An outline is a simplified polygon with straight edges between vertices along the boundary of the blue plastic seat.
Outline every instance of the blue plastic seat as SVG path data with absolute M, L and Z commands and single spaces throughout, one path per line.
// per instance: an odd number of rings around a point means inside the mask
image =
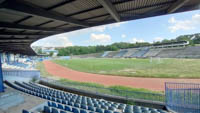
M 114 111 L 115 111 L 115 108 L 114 107 L 110 107 L 107 109 Z
M 66 111 L 62 111 L 61 109 L 60 113 L 68 113 Z
M 67 101 L 63 100 L 62 99 L 62 104 L 68 104 Z
M 133 110 L 127 109 L 125 109 L 124 113 L 133 113 Z
M 76 103 L 75 102 L 74 106 L 80 108 L 80 104 Z
M 100 108 L 96 108 L 96 112 L 100 113 L 104 113 L 104 110 Z
M 72 112 L 75 113 L 81 113 L 78 111 L 80 110 L 76 108 L 72 108 Z
M 44 113 L 51 113 L 50 108 L 48 106 L 44 106 Z
M 64 109 L 64 106 L 62 104 L 58 104 L 58 108 L 60 109 Z
M 52 108 L 52 113 L 59 113 L 59 112 L 56 108 Z
M 56 102 L 61 103 L 61 100 L 60 99 L 56 99 Z
M 81 113 L 89 113 L 85 110 L 81 109 L 80 112 Z
M 110 110 L 105 110 L 104 113 L 114 113 Z
M 68 105 L 73 106 L 74 106 L 74 103 L 73 102 L 69 102 Z
M 82 104 L 81 107 L 83 109 L 88 109 L 87 106 Z
M 47 102 L 48 106 L 52 106 L 51 102 L 49 101 Z
M 70 111 L 71 113 L 72 109 L 70 106 L 65 106 L 65 110 L 68 111 Z
M 51 98 L 52 101 L 56 101 L 56 99 L 55 98 Z
M 151 111 L 143 111 L 143 113 L 151 113 Z
M 22 113 L 30 113 L 30 112 L 26 110 L 22 110 Z
M 106 109 L 108 109 L 108 106 L 102 105 L 101 104 L 101 108 Z
M 121 113 L 116 111 L 115 111 L 114 113 Z
M 52 102 L 52 107 L 57 107 L 57 104 L 54 102 Z
M 95 108 L 91 106 L 88 106 L 88 110 L 93 111 L 95 111 Z

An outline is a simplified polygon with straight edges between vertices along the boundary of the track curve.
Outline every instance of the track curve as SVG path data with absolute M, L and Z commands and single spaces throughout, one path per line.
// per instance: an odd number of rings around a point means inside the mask
M 151 78 L 133 77 L 126 77 L 116 76 L 104 75 L 94 74 L 82 72 L 76 71 L 62 66 L 50 61 L 43 61 L 44 65 L 47 72 L 54 76 L 61 78 L 65 78 L 70 80 L 82 82 L 90 82 L 95 83 L 102 84 L 106 86 L 118 85 L 131 87 L 134 88 L 143 88 L 156 91 L 164 91 L 165 89 L 165 85 L 164 87 L 165 82 L 179 82 L 196 83 L 200 83 L 200 79 L 181 79 L 163 78 Z

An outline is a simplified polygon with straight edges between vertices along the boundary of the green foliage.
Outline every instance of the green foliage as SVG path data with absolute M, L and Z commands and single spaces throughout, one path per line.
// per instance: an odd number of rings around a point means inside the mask
M 78 89 L 85 90 L 89 91 L 96 92 L 104 94 L 108 94 L 112 95 L 121 96 L 129 98 L 143 99 L 147 100 L 162 101 L 163 103 L 164 99 L 164 92 L 154 91 L 153 91 L 146 89 L 138 88 L 134 88 L 122 86 L 106 86 L 94 83 L 81 82 L 73 81 L 65 79 L 61 79 L 56 82 L 58 84 L 67 85 L 65 86 L 70 87 Z
M 150 59 L 72 59 L 70 60 L 56 60 L 52 61 L 63 66 L 65 66 L 74 70 L 76 70 L 84 72 L 101 74 L 118 76 L 139 77 L 149 77 L 168 78 L 200 78 L 200 69 L 199 71 L 200 64 L 200 60 L 196 59 L 163 59 L 159 60 L 153 59 L 152 63 L 151 61 L 150 63 Z
M 49 56 L 53 56 L 54 52 L 50 52 L 49 55 Z
M 105 46 L 101 45 L 93 46 L 77 46 L 69 47 L 58 49 L 58 56 L 65 56 L 76 55 L 87 54 L 94 53 L 98 53 L 106 51 L 116 51 L 120 49 L 124 49 L 131 48 L 147 46 L 153 45 L 147 42 L 139 43 L 132 43 L 120 42 L 118 43 L 114 43 L 110 45 Z M 172 40 L 165 39 L 160 42 L 154 42 L 154 44 L 167 43 L 175 42 L 180 41 L 189 41 L 191 46 L 192 45 L 200 44 L 200 32 L 199 34 L 185 35 L 180 36 L 175 39 L 170 39 Z
M 37 52 L 39 54 L 43 54 L 42 51 L 42 49 L 40 47 Z
M 35 78 L 34 76 L 31 81 L 34 82 L 38 81 L 37 80 L 36 76 Z
M 58 49 L 58 56 L 65 56 L 76 55 L 87 54 L 94 53 L 98 53 L 106 51 L 116 51 L 120 49 L 124 49 L 129 48 L 137 47 L 151 45 L 148 43 L 134 43 L 136 44 L 130 43 L 121 42 L 119 43 L 115 43 L 110 45 L 104 46 L 105 45 L 89 46 L 77 46 L 69 47 Z
M 154 42 L 157 43 L 168 43 L 182 41 L 189 41 L 189 44 L 193 46 L 197 44 L 200 44 L 200 33 L 196 33 L 198 34 L 186 35 L 182 35 L 177 37 L 177 38 L 169 40 L 167 39 L 165 39 L 160 42 Z
M 104 85 L 99 84 L 95 83 L 81 82 L 74 81 L 66 79 L 60 79 L 59 82 L 65 84 L 78 85 L 76 86 L 80 85 L 79 86 L 94 87 L 99 88 L 104 88 Z

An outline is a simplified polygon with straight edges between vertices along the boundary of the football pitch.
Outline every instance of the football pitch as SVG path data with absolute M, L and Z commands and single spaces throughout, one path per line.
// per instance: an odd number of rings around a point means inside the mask
M 200 60 L 198 59 L 162 59 L 158 58 L 150 59 L 134 59 L 136 58 L 128 59 L 113 59 L 115 58 L 109 59 L 103 59 L 98 58 L 100 59 L 81 59 L 61 60 L 56 60 L 52 61 L 54 62 L 61 65 L 78 71 L 92 73 L 108 75 L 120 76 L 135 77 L 148 77 L 167 78 L 200 78 Z

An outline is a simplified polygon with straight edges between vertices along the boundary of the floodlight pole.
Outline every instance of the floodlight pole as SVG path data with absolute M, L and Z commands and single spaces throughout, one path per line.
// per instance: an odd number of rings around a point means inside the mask
M 3 79 L 2 67 L 1 56 L 2 53 L 0 53 L 0 93 L 3 92 L 4 92 Z

